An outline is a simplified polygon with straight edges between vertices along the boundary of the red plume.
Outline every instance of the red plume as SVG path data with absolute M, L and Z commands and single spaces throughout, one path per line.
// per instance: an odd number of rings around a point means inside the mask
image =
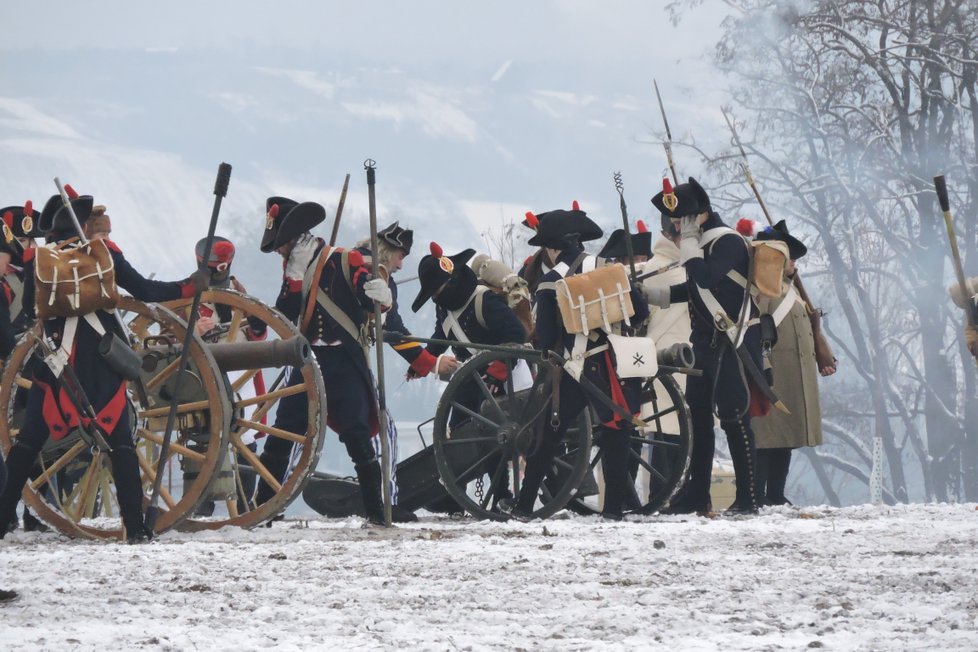
M 535 230 L 539 224 L 539 220 L 532 211 L 526 211 L 525 216 L 526 220 L 529 227 Z
M 637 229 L 638 233 L 646 233 L 648 232 L 648 228 L 643 220 L 638 220 L 637 225 Z
M 73 189 L 71 185 L 65 183 L 64 189 L 66 193 L 71 200 L 77 199 L 79 196 L 77 192 Z
M 737 232 L 746 237 L 753 237 L 755 234 L 755 230 L 756 222 L 747 218 L 743 218 L 737 221 L 736 228 Z
M 573 200 L 572 205 L 572 210 L 579 211 L 580 209 L 579 204 L 577 200 Z
M 212 251 L 218 262 L 223 263 L 229 263 L 233 258 L 235 251 L 234 245 L 230 242 L 222 241 L 213 244 Z
M 674 192 L 670 180 L 667 178 L 663 178 L 663 194 L 669 194 Z
M 271 219 L 275 219 L 278 215 L 280 209 L 278 204 L 273 204 L 268 211 L 268 215 Z
M 12 228 L 13 222 L 13 213 L 10 211 L 6 211 L 3 215 L 3 220 L 9 228 Z
M 443 255 L 443 251 L 442 247 L 435 242 L 431 242 L 430 247 L 430 251 L 431 255 L 437 258 L 441 258 Z
M 27 200 L 24 205 L 24 213 L 26 216 L 33 217 L 33 205 L 31 200 Z

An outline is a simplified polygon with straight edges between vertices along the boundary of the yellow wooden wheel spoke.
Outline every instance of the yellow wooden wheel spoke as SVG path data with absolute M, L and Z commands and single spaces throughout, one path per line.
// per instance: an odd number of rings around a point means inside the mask
M 155 482 L 156 477 L 155 470 L 142 456 L 137 456 L 141 468 L 143 472 L 149 479 L 151 483 Z M 161 483 L 160 490 L 160 496 L 166 504 L 171 510 L 174 509 L 177 503 L 173 498 L 169 491 L 164 488 Z
M 281 490 L 281 483 L 268 470 L 261 462 L 258 456 L 243 444 L 239 438 L 232 436 L 232 439 L 235 443 L 235 447 L 269 486 L 276 492 Z
M 76 522 L 80 521 L 88 504 L 89 498 L 97 484 L 99 471 L 100 471 L 102 453 L 100 451 L 95 453 L 91 462 L 81 483 L 81 492 L 76 496 L 75 505 L 75 510 L 73 520 Z
M 243 312 L 239 307 L 232 310 L 232 317 L 227 336 L 227 341 L 232 342 L 236 341 L 238 333 L 239 333 L 243 317 Z
M 253 369 L 243 374 L 232 383 L 231 388 L 232 394 L 240 391 L 242 387 L 250 381 L 259 373 L 260 369 Z
M 46 468 L 41 475 L 31 481 L 30 485 L 35 491 L 44 484 L 49 482 L 50 478 L 74 459 L 79 454 L 86 449 L 87 445 L 84 441 L 79 440 L 56 460 L 53 464 Z
M 177 409 L 177 414 L 185 414 L 195 412 L 202 412 L 207 410 L 211 406 L 208 400 L 180 404 Z M 136 416 L 140 419 L 144 419 L 160 417 L 164 417 L 168 415 L 170 408 L 168 405 L 163 407 L 155 408 L 139 411 Z
M 190 448 L 171 440 L 168 453 L 172 457 L 175 453 L 189 459 L 202 463 L 206 460 L 206 454 Z M 158 445 L 162 446 L 163 442 L 163 436 L 157 433 L 143 429 L 139 429 L 138 435 Z
M 259 422 L 242 419 L 238 419 L 234 422 L 239 425 L 283 439 L 302 444 L 305 443 L 307 438 L 305 434 L 299 435 L 276 427 L 263 424 Z

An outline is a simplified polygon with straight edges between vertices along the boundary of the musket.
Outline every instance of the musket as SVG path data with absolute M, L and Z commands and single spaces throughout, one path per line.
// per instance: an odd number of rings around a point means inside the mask
M 350 174 L 347 172 L 335 214 L 329 245 L 330 247 L 334 247 L 338 236 L 338 232 L 345 203 L 350 178 Z
M 615 187 L 620 197 L 620 208 L 622 216 L 625 242 L 627 255 L 629 260 L 630 275 L 633 283 L 635 282 L 637 275 L 634 258 L 634 254 L 626 205 L 623 194 L 623 185 L 621 172 L 620 171 L 613 174 Z
M 950 207 L 946 183 L 944 175 L 934 177 L 935 188 L 944 218 L 949 240 L 955 272 L 959 288 L 967 297 L 969 286 L 964 272 L 959 250 Z M 965 309 L 967 323 L 974 329 L 978 325 L 978 308 Z M 975 362 L 978 363 L 978 357 Z
M 663 144 L 667 158 L 667 161 L 673 177 L 674 184 L 678 185 L 679 183 L 674 163 L 672 148 L 672 137 L 666 114 L 659 90 L 655 79 L 653 79 L 654 88 L 660 109 L 666 133 L 666 139 Z
M 170 404 L 150 499 L 145 516 L 145 528 L 151 533 L 155 533 L 155 524 L 160 512 L 158 505 L 162 487 L 163 469 L 168 461 L 171 439 L 176 420 L 180 393 L 180 386 L 190 363 L 190 344 L 193 339 L 201 301 L 202 287 L 196 286 L 188 317 L 172 394 L 173 398 Z M 206 273 L 215 236 L 216 228 L 222 202 L 227 193 L 232 167 L 223 161 L 219 166 L 214 191 L 215 198 L 204 247 L 198 269 L 198 273 Z
M 829 344 L 822 332 L 820 323 L 822 314 L 820 310 L 815 308 L 803 284 L 800 274 L 797 270 L 793 277 L 792 281 L 797 290 L 798 294 L 804 303 L 812 327 L 817 365 L 820 371 L 825 368 L 833 366 L 836 361 Z M 734 142 L 738 148 L 743 159 L 740 163 L 746 179 L 769 225 L 773 227 L 774 222 L 758 188 L 750 167 L 748 158 L 733 122 L 728 115 L 726 109 L 720 108 L 731 131 Z
M 384 374 L 383 327 L 381 305 L 374 301 L 374 320 L 373 324 L 376 346 L 378 404 L 379 427 L 381 444 L 384 517 L 384 525 L 390 528 L 391 520 L 392 500 L 390 482 L 391 470 L 390 466 L 391 454 L 388 433 L 388 420 Z M 375 192 L 375 180 L 376 162 L 368 158 L 364 163 L 367 177 L 371 252 L 379 252 Z M 372 277 L 376 279 L 382 278 L 379 273 L 381 266 L 378 261 L 379 256 L 371 255 Z

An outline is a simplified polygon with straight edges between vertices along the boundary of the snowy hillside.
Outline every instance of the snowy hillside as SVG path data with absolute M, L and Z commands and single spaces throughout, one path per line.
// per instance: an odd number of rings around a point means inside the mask
M 15 533 L 0 543 L 0 587 L 21 590 L 21 600 L 1 607 L 0 645 L 5 650 L 71 649 L 224 650 L 285 649 L 365 649 L 460 650 L 513 649 L 594 650 L 978 650 L 978 510 L 972 505 L 777 509 L 747 520 L 653 517 L 615 524 L 579 517 L 528 524 L 456 521 L 432 517 L 393 530 L 363 529 L 358 519 L 295 521 L 253 531 L 228 530 L 194 535 L 170 533 L 151 545 L 137 546 L 70 541 L 56 535 Z

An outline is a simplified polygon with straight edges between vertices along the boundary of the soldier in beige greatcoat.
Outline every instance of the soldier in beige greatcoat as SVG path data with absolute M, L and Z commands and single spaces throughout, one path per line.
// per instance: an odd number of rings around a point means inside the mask
M 769 356 L 774 378 L 774 390 L 790 411 L 790 415 L 774 410 L 764 417 L 755 417 L 752 421 L 758 454 L 759 484 L 765 495 L 764 505 L 790 504 L 784 494 L 792 450 L 806 446 L 819 446 L 822 442 L 821 411 L 819 396 L 818 375 L 828 376 L 836 372 L 834 363 L 819 370 L 815 354 L 815 341 L 806 305 L 793 289 L 792 282 L 795 272 L 795 261 L 807 252 L 805 245 L 788 233 L 782 221 L 776 227 L 779 231 L 777 238 L 788 243 L 790 259 L 786 265 L 783 296 L 779 299 L 759 298 L 758 303 L 761 313 L 773 315 L 777 322 L 777 341 Z

